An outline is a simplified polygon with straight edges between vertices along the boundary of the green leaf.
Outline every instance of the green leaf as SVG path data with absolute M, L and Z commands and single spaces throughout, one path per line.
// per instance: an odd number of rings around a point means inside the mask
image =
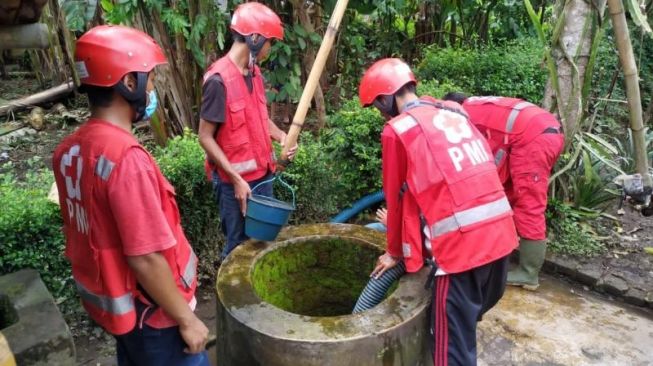
M 293 31 L 301 37 L 305 37 L 308 35 L 306 31 L 302 26 L 298 24 L 294 24 Z
M 114 5 L 112 1 L 110 0 L 101 0 L 101 5 L 102 9 L 106 12 L 113 12 L 114 8 Z
M 608 150 L 613 154 L 616 155 L 619 153 L 619 150 L 613 145 L 601 137 L 597 135 L 587 132 L 584 133 L 585 136 L 589 137 L 597 142 L 603 147 Z
M 648 36 L 653 36 L 653 31 L 648 23 L 647 18 L 641 11 L 639 4 L 637 0 L 624 0 L 629 13 L 634 23 L 642 29 L 646 33 L 650 35 Z
M 299 38 L 297 39 L 300 49 L 303 50 L 306 48 L 306 42 L 303 38 Z
M 528 0 L 523 0 L 528 14 L 541 42 L 544 44 L 547 44 L 547 40 L 543 30 L 539 16 L 536 13 L 530 1 Z

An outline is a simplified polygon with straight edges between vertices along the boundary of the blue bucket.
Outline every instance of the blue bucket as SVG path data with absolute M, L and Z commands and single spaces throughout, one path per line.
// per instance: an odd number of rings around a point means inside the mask
M 249 237 L 258 240 L 267 241 L 271 241 L 275 240 L 282 227 L 287 223 L 291 213 L 295 210 L 295 197 L 294 190 L 284 181 L 278 175 L 273 178 L 260 183 L 252 189 L 252 194 L 247 201 L 247 207 L 245 221 L 245 234 Z M 274 198 L 261 195 L 254 194 L 255 190 L 263 184 L 273 182 L 276 178 L 286 187 L 291 191 L 293 199 L 292 205 Z

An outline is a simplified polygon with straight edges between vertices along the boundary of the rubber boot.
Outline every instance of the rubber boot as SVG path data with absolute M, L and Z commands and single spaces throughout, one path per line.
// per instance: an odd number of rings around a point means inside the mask
M 508 272 L 507 279 L 507 285 L 520 286 L 527 290 L 534 291 L 539 287 L 539 279 L 538 281 L 539 272 L 543 264 L 546 251 L 546 240 L 536 240 L 520 239 L 519 263 L 518 267 L 513 270 Z

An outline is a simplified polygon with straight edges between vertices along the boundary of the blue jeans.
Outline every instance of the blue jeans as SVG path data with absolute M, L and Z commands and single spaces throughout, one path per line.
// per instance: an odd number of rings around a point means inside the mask
M 222 181 L 217 173 L 213 171 L 213 185 L 215 196 L 217 200 L 221 222 L 221 227 L 226 240 L 225 245 L 221 254 L 221 259 L 225 259 L 229 253 L 245 240 L 249 239 L 245 234 L 245 219 L 242 215 L 239 202 L 235 197 L 235 192 L 233 184 Z M 255 194 L 272 197 L 273 193 L 272 184 L 271 182 L 262 185 L 256 189 Z M 261 182 L 272 178 L 272 174 L 268 173 L 263 177 L 253 181 L 249 182 L 250 188 L 252 188 Z
M 207 350 L 197 354 L 187 354 L 183 350 L 187 347 L 181 336 L 178 326 L 160 329 L 153 328 L 144 323 L 141 330 L 137 325 L 131 332 L 119 336 L 115 336 L 116 342 L 118 366 L 157 366 L 164 365 L 187 366 L 210 366 Z

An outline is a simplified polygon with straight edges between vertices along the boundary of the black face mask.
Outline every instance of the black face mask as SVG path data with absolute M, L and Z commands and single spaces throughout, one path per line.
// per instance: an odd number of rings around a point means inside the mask
M 399 114 L 394 95 L 381 95 L 374 100 L 373 105 L 383 114 L 386 119 L 390 119 L 395 117 Z
M 132 122 L 136 122 L 142 120 L 145 114 L 145 110 L 147 105 L 147 91 L 146 91 L 148 79 L 148 73 L 144 72 L 136 72 L 136 87 L 134 91 L 130 91 L 122 81 L 115 85 L 114 88 L 132 107 L 136 113 Z
M 253 69 L 253 65 L 256 61 L 258 55 L 262 49 L 267 40 L 268 39 L 260 35 L 257 36 L 255 42 L 253 35 L 245 36 L 246 43 L 250 51 L 250 56 L 249 67 Z

